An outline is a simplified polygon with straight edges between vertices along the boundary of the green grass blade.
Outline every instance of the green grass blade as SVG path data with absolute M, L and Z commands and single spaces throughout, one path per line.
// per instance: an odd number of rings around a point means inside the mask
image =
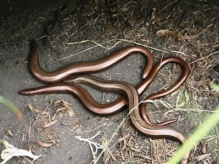
M 216 107 L 215 112 L 208 117 L 205 122 L 200 125 L 195 131 L 191 137 L 186 141 L 183 144 L 175 153 L 169 160 L 167 163 L 168 164 L 175 164 L 180 162 L 186 154 L 187 152 L 192 150 L 201 140 L 204 137 L 219 123 L 219 107 Z M 210 83 L 210 86 L 215 90 L 218 92 L 219 92 L 219 86 L 213 83 Z
M 1 96 L 0 97 L 0 103 L 2 103 L 6 105 L 18 118 L 20 122 L 24 125 L 25 124 L 25 120 L 24 120 L 22 112 L 20 111 L 18 107 L 8 100 Z
M 208 134 L 219 122 L 219 107 L 217 107 L 215 112 L 210 116 L 207 119 L 204 123 L 200 125 L 192 136 L 186 141 L 184 143 L 175 153 L 173 157 L 168 160 L 167 164 L 175 164 L 180 162 L 187 152 L 192 150 L 196 144 L 198 144 L 202 138 Z

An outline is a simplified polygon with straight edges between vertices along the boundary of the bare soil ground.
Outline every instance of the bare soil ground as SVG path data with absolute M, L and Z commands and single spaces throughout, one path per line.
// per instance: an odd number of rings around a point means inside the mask
M 217 1 L 206 1 L 202 0 L 190 1 L 173 0 L 161 1 L 138 0 L 134 1 L 127 0 L 119 1 L 103 1 L 99 0 L 62 2 L 57 0 L 56 2 L 40 3 L 28 3 L 15 4 L 9 1 L 7 5 L 1 2 L 0 31 L 0 94 L 15 104 L 21 109 L 28 125 L 28 133 L 14 116 L 5 106 L 1 105 L 0 126 L 0 140 L 5 139 L 17 147 L 29 150 L 36 154 L 41 154 L 43 157 L 33 163 L 66 163 L 90 163 L 98 158 L 101 150 L 96 153 L 92 152 L 87 142 L 78 140 L 75 135 L 85 139 L 97 136 L 91 141 L 100 146 L 106 144 L 121 121 L 128 113 L 127 108 L 117 114 L 110 116 L 98 116 L 88 111 L 74 95 L 62 95 L 58 94 L 32 96 L 28 97 L 19 95 L 19 90 L 44 85 L 36 80 L 29 72 L 27 65 L 31 39 L 37 39 L 40 49 L 40 63 L 44 70 L 54 71 L 69 63 L 95 60 L 110 54 L 123 47 L 134 45 L 144 46 L 152 52 L 156 62 L 166 56 L 178 56 L 184 59 L 189 64 L 191 72 L 186 82 L 173 94 L 161 99 L 157 102 L 157 106 L 151 104 L 148 108 L 149 117 L 154 123 L 173 118 L 177 118 L 177 122 L 172 125 L 178 128 L 188 136 L 192 134 L 195 128 L 203 122 L 209 114 L 213 112 L 219 101 L 219 95 L 209 87 L 209 82 L 213 81 L 219 85 L 219 5 Z M 119 130 L 107 149 L 97 163 L 110 163 L 114 164 L 121 163 L 157 163 L 164 164 L 179 146 L 179 142 L 166 138 L 155 138 L 139 133 L 130 123 L 128 119 Z M 94 75 L 107 79 L 112 79 L 130 82 L 135 85 L 141 81 L 141 74 L 146 63 L 142 55 L 136 54 L 123 61 L 112 68 Z M 219 163 L 218 155 L 219 147 L 218 133 L 219 127 L 215 127 L 213 131 L 201 141 L 191 153 L 189 163 Z M 180 68 L 175 64 L 168 64 L 162 68 L 153 82 L 141 97 L 142 99 L 150 94 L 166 88 L 172 84 L 180 74 Z M 98 101 L 104 103 L 115 100 L 119 95 L 110 93 L 104 93 L 85 86 L 94 98 Z M 30 159 L 24 158 L 15 158 L 8 163 L 31 163 Z M 0 150 L 5 149 L 2 144 Z M 12 13 L 7 11 L 12 9 Z

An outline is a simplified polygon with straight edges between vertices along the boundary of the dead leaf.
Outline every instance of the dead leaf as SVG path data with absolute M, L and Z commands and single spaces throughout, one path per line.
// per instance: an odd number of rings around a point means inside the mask
M 178 33 L 177 37 L 178 35 L 178 41 L 184 41 L 184 39 L 181 33 Z
M 56 103 L 54 104 L 59 104 L 60 106 L 61 107 L 57 110 L 56 114 L 57 113 L 61 111 L 66 110 L 68 113 L 70 117 L 75 117 L 75 114 L 73 108 L 72 108 L 70 103 L 64 100 L 58 100 L 54 102 Z
M 40 141 L 38 141 L 38 144 L 42 147 L 47 148 L 52 146 L 52 143 L 48 143 Z
M 158 30 L 156 33 L 156 35 L 160 36 L 158 37 L 167 36 L 173 36 L 173 32 L 168 30 Z
M 47 128 L 53 125 L 58 121 L 56 120 L 54 120 L 48 123 L 43 125 L 43 128 Z
M 64 107 L 62 108 L 57 109 L 54 115 L 51 120 L 54 120 L 57 114 L 58 113 L 66 109 Z
M 43 110 L 37 107 L 35 107 L 34 106 L 33 111 L 37 113 L 41 113 L 42 111 Z
M 14 137 L 12 131 L 10 130 L 8 130 L 6 131 L 8 136 L 13 137 Z
M 27 105 L 29 109 L 29 110 L 33 112 L 33 108 L 31 104 L 32 103 L 28 103 Z
M 44 110 L 41 114 L 41 115 L 46 117 L 49 116 L 49 112 L 45 111 Z
M 72 108 L 71 109 L 67 109 L 69 110 L 67 111 L 70 117 L 75 117 L 75 114 Z

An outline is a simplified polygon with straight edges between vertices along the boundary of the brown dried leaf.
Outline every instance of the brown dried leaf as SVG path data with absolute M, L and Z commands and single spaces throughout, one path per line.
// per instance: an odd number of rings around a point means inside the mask
M 11 130 L 8 130 L 6 131 L 8 136 L 13 137 L 14 137 L 14 136 Z
M 33 108 L 31 104 L 32 103 L 28 103 L 27 105 L 29 109 L 29 110 L 33 112 Z
M 40 141 L 38 141 L 38 144 L 42 147 L 47 148 L 52 146 L 52 143 L 48 143 Z
M 43 125 L 43 128 L 47 128 L 53 125 L 58 121 L 56 120 L 54 120 L 48 123 Z
M 72 108 L 70 103 L 64 100 L 58 100 L 60 101 L 56 101 L 55 104 L 61 103 L 60 104 L 60 106 L 62 106 L 61 110 L 62 108 L 62 111 L 64 107 L 65 111 L 66 109 L 70 117 L 75 117 L 75 114 L 73 108 Z
M 156 35 L 160 36 L 158 37 L 167 36 L 173 36 L 173 32 L 168 30 L 158 30 L 156 33 Z
M 28 103 L 27 105 L 30 111 L 40 113 L 43 111 L 41 109 L 37 107 L 34 107 L 30 104 L 32 103 Z
M 70 117 L 75 117 L 75 114 L 73 109 L 71 108 L 67 110 L 68 113 Z
M 35 107 L 34 106 L 33 111 L 37 113 L 41 113 L 42 111 L 43 110 L 37 107 Z
M 41 115 L 46 117 L 49 116 L 49 112 L 45 111 L 44 110 L 41 114 Z
M 66 109 L 63 107 L 58 109 L 57 109 L 54 115 L 51 120 L 54 120 L 57 114 L 58 113 Z
M 178 35 L 178 41 L 184 41 L 184 39 L 181 33 L 178 33 L 177 37 Z

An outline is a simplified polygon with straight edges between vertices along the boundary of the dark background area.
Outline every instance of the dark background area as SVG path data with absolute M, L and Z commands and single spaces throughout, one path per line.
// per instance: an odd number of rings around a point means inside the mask
M 57 7 L 58 6 L 68 2 L 69 1 L 57 0 L 45 0 L 47 1 L 41 0 L 32 1 L 24 0 L 15 0 L 17 1 L 9 0 L 6 1 L 0 0 L 0 15 L 3 16 L 7 16 L 21 14 L 27 13 L 27 14 L 34 11 L 40 11 L 48 9 Z

